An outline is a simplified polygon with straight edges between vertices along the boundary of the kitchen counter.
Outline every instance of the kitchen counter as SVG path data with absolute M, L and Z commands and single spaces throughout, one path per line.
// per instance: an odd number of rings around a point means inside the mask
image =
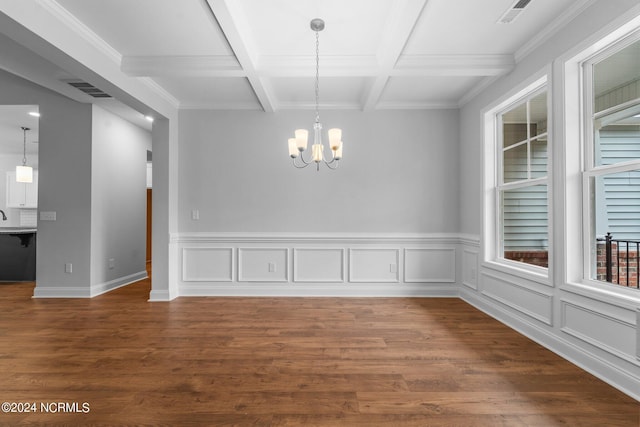
M 0 227 L 0 234 L 17 234 L 36 233 L 38 229 L 33 228 L 17 227 Z
M 36 243 L 37 229 L 33 228 L 17 227 L 0 227 L 0 281 L 16 282 L 19 281 L 34 281 L 36 265 L 35 261 L 36 255 Z

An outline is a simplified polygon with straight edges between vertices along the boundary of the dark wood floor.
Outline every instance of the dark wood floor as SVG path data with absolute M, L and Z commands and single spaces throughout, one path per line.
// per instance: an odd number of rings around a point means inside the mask
M 0 413 L 0 425 L 107 425 L 300 426 L 640 426 L 639 403 L 457 299 L 297 298 L 181 298 L 169 303 L 147 303 L 150 285 L 144 281 L 93 299 L 31 299 L 34 284 L 0 284 L 0 402 L 36 402 L 37 413 Z M 43 413 L 40 404 L 69 403 L 67 409 L 90 410 L 86 412 Z

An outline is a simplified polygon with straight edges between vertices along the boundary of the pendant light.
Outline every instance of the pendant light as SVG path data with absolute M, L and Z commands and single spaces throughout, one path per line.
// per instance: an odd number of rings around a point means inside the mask
M 314 133 L 314 142 L 312 146 L 312 159 L 306 160 L 303 155 L 307 147 L 309 133 L 307 129 L 299 129 L 295 130 L 295 137 L 288 139 L 289 154 L 293 161 L 293 165 L 297 168 L 304 168 L 315 162 L 318 172 L 319 170 L 321 161 L 331 169 L 336 169 L 339 161 L 342 157 L 342 130 L 337 128 L 329 129 L 328 133 L 329 141 L 329 148 L 331 152 L 331 160 L 326 160 L 324 152 L 324 147 L 322 143 L 322 125 L 319 118 L 319 32 L 324 29 L 325 25 L 323 19 L 315 18 L 310 23 L 311 29 L 315 32 L 316 38 L 316 55 L 315 98 L 315 122 L 313 127 Z M 300 158 L 300 162 L 295 161 Z
M 26 156 L 26 132 L 31 129 L 26 127 L 20 127 L 23 131 L 23 156 L 22 165 L 16 166 L 16 181 L 23 183 L 33 183 L 33 171 L 32 167 L 26 166 L 27 159 Z

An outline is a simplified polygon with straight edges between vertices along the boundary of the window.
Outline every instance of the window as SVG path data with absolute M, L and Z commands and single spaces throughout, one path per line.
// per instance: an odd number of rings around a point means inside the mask
M 548 200 L 548 133 L 547 129 L 548 115 L 546 86 L 539 86 L 495 114 L 497 129 L 496 137 L 497 169 L 496 201 L 497 205 L 496 225 L 497 235 L 496 257 L 547 268 L 548 264 L 549 217 Z
M 640 249 L 640 41 L 637 33 L 634 38 L 625 40 L 595 56 L 584 64 L 586 112 L 585 137 L 585 163 L 583 176 L 584 198 L 583 203 L 589 219 L 585 225 L 585 239 L 589 245 L 589 259 L 588 278 L 638 288 L 638 272 L 640 268 L 638 253 Z

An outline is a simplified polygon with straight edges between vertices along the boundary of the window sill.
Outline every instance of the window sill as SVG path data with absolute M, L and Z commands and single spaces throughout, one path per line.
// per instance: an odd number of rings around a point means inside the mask
M 561 288 L 562 291 L 568 292 L 610 304 L 627 309 L 636 310 L 640 308 L 640 290 L 633 288 L 629 288 L 597 281 L 587 280 L 581 283 L 571 282 L 565 283 Z
M 487 261 L 483 262 L 482 267 L 503 273 L 512 275 L 547 286 L 552 287 L 549 278 L 548 269 L 505 259 L 500 259 L 496 260 Z

